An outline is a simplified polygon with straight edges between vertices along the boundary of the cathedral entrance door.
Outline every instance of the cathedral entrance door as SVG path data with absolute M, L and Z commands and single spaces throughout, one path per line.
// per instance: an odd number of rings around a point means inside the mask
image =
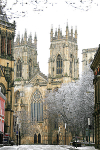
M 38 143 L 37 142 L 37 135 L 35 133 L 34 138 L 34 144 Z
M 59 143 L 59 135 L 57 133 L 57 146 Z
M 41 135 L 39 133 L 38 138 L 38 143 L 41 143 Z

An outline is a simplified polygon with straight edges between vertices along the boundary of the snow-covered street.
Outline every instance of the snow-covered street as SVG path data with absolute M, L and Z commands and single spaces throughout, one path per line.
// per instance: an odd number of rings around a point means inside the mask
M 1 150 L 98 150 L 93 147 L 88 146 L 86 147 L 80 147 L 76 148 L 71 146 L 65 145 L 22 145 L 18 146 L 5 146 L 1 148 L 0 149 Z

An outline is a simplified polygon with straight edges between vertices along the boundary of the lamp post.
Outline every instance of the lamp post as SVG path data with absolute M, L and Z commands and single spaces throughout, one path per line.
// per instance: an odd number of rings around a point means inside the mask
M 19 145 L 21 145 L 21 137 L 20 132 L 21 124 L 19 122 Z
M 18 145 L 18 115 L 17 118 L 17 130 L 16 134 L 17 138 L 17 147 Z
M 88 122 L 89 132 L 89 146 L 90 144 L 90 118 L 88 118 Z
M 65 124 L 65 146 L 66 144 L 66 122 Z

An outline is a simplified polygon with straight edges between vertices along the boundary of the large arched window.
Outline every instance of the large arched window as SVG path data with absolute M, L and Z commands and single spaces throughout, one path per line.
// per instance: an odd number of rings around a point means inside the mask
M 32 60 L 30 58 L 29 63 L 29 79 L 31 77 L 32 67 Z
M 22 64 L 19 58 L 16 65 L 16 77 L 22 77 Z
M 57 67 L 56 72 L 58 74 L 62 74 L 62 59 L 60 55 L 61 54 L 58 54 L 56 64 Z
M 42 96 L 39 90 L 37 89 L 33 94 L 31 100 L 31 120 L 33 121 L 37 120 L 35 121 L 43 121 L 43 107 Z

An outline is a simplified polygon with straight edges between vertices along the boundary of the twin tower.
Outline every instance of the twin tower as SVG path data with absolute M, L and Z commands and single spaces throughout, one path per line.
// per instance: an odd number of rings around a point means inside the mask
M 76 80 L 79 76 L 79 63 L 78 54 L 77 35 L 77 29 L 75 29 L 75 33 L 73 33 L 73 29 L 71 27 L 71 32 L 69 32 L 69 28 L 67 24 L 66 29 L 66 33 L 63 37 L 61 28 L 60 27 L 55 31 L 55 35 L 53 32 L 53 27 L 51 28 L 50 37 L 50 56 L 48 64 L 48 82 L 49 82 L 51 86 L 56 85 L 61 85 L 61 83 L 67 83 L 73 81 L 71 80 Z M 15 80 L 21 80 L 23 79 L 27 81 L 28 80 L 29 81 L 36 72 L 40 70 L 37 61 L 37 37 L 35 33 L 34 42 L 33 44 L 32 39 L 32 35 L 30 34 L 28 39 L 27 37 L 27 33 L 26 29 L 24 35 L 20 40 L 20 35 L 17 36 L 16 41 L 14 47 L 15 68 Z

